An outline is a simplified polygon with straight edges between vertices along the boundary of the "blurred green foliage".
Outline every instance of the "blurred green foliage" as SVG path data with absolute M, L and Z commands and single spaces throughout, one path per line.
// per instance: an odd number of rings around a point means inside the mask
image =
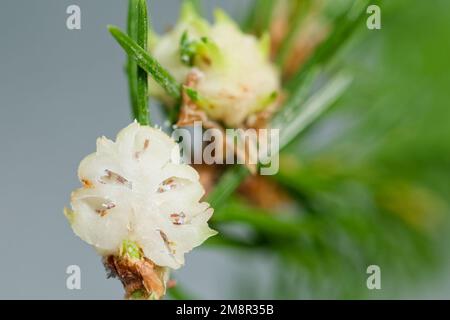
M 286 188 L 297 201 L 296 209 L 289 213 L 273 212 L 252 207 L 243 200 L 237 198 L 218 210 L 217 228 L 222 228 L 227 222 L 251 225 L 256 232 L 238 241 L 222 229 L 222 238 L 211 239 L 210 244 L 238 248 L 247 252 L 263 252 L 269 262 L 274 255 L 278 260 L 273 270 L 271 291 L 262 296 L 281 298 L 399 298 L 408 290 L 420 289 L 432 276 L 445 277 L 450 190 L 450 110 L 449 106 L 450 72 L 450 2 L 444 0 L 430 1 L 384 1 L 382 5 L 382 30 L 369 31 L 362 23 L 357 34 L 328 68 L 348 71 L 355 76 L 354 83 L 333 109 L 324 116 L 283 153 L 279 174 L 273 178 Z M 380 265 L 382 272 L 383 290 L 369 291 L 366 286 L 366 267 L 372 264 Z M 246 289 L 240 292 L 243 297 L 261 297 L 261 287 L 250 283 L 255 280 L 250 277 Z M 279 222 L 273 223 L 273 215 L 279 216 Z M 246 285 L 239 279 L 241 289 Z

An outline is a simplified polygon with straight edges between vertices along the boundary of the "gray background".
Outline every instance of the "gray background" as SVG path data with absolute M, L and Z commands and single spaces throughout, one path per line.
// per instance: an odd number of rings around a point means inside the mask
M 79 186 L 76 173 L 79 162 L 86 155 L 94 151 L 96 137 L 103 135 L 114 138 L 116 133 L 130 122 L 127 86 L 123 71 L 124 53 L 107 32 L 106 24 L 114 24 L 124 27 L 128 2 L 121 0 L 0 0 L 0 6 L 0 180 L 0 298 L 56 298 L 65 299 L 92 298 L 121 299 L 123 294 L 120 283 L 114 280 L 107 280 L 100 260 L 95 251 L 74 235 L 62 213 L 63 207 L 68 205 L 70 192 Z M 175 275 L 195 293 L 211 298 L 223 297 L 229 283 L 228 278 L 235 268 L 231 262 L 221 277 L 214 271 L 229 261 L 238 261 L 223 254 L 215 254 L 207 250 L 188 254 L 186 267 Z M 149 1 L 155 28 L 161 32 L 178 17 L 179 1 Z M 66 27 L 66 7 L 72 4 L 80 5 L 82 13 L 82 30 L 70 32 Z M 82 273 L 82 290 L 66 290 L 66 267 L 72 264 L 80 265 Z M 243 1 L 220 1 L 223 7 L 230 9 Z M 208 7 L 212 8 L 218 1 L 208 1 Z

